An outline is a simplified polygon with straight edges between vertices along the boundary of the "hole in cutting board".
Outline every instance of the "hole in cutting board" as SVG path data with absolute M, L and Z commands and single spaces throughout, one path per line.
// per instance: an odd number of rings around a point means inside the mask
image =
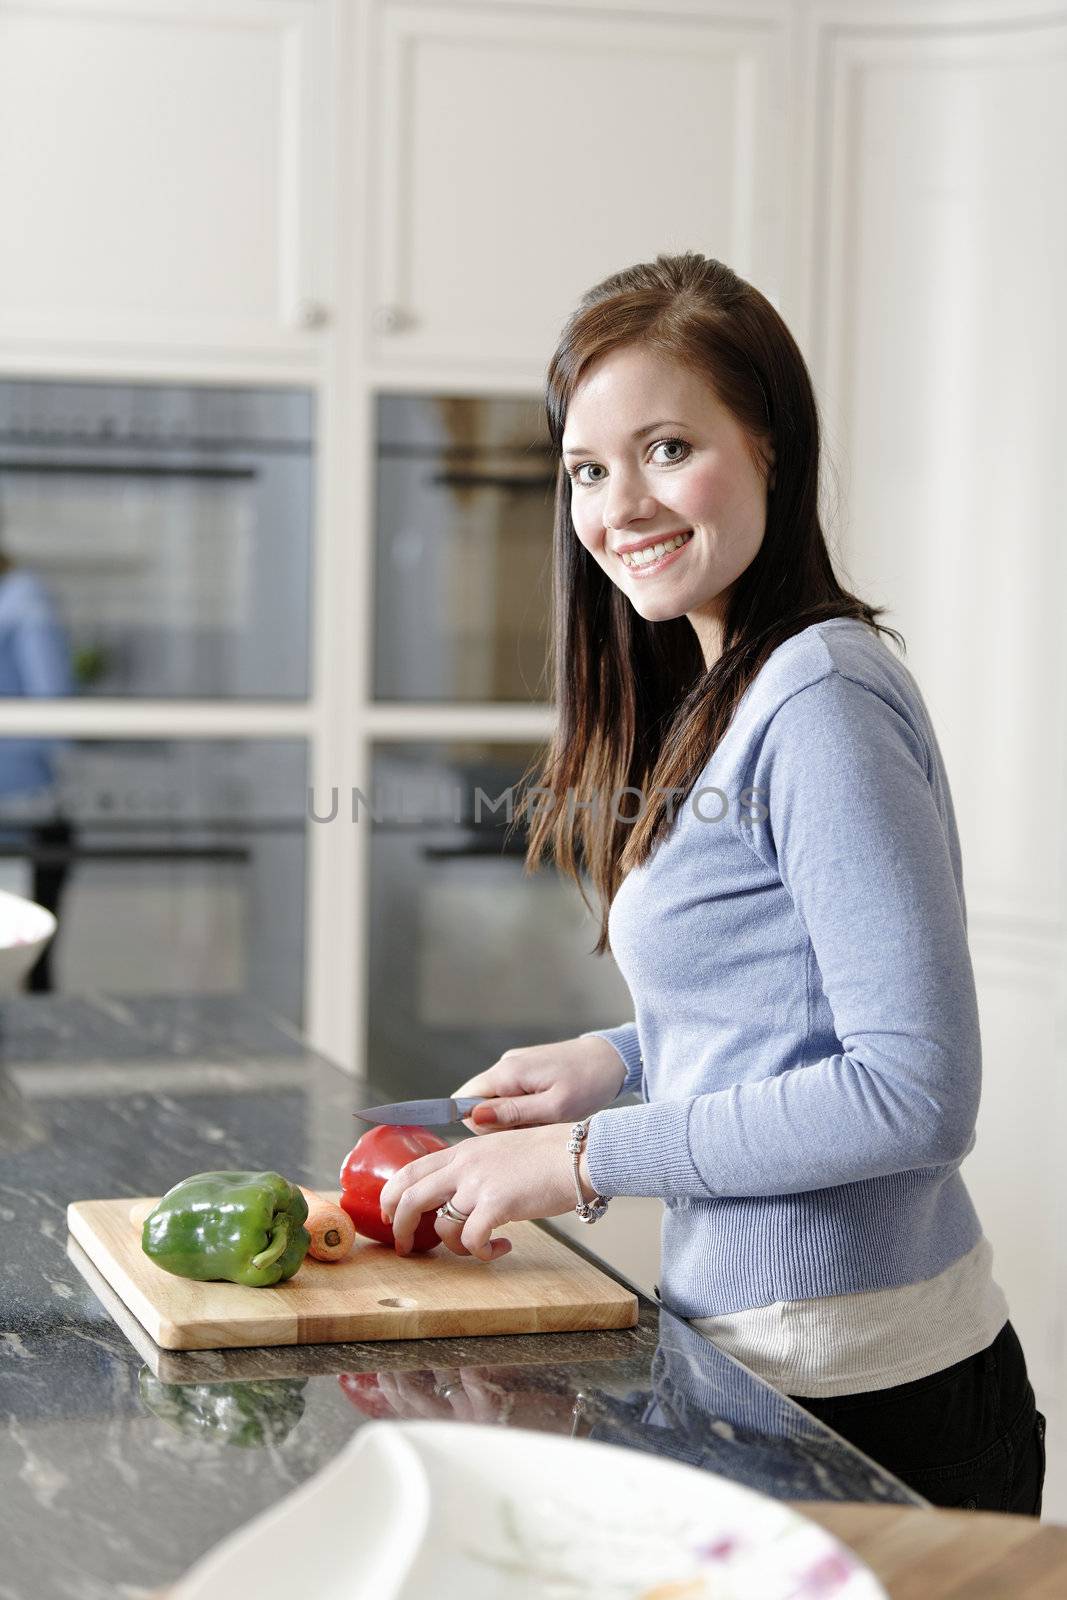
M 388 1297 L 378 1301 L 379 1305 L 391 1308 L 407 1309 L 416 1308 L 418 1302 L 412 1299 L 404 1297 Z

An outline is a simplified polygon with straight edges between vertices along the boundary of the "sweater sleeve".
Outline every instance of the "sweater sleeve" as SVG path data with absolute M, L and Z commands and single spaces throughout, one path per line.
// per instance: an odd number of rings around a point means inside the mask
M 11 654 L 17 665 L 22 694 L 34 697 L 66 697 L 73 693 L 72 666 L 67 638 L 45 589 L 30 575 L 22 575 L 25 580 L 20 588 L 20 612 L 10 643 Z
M 870 1179 L 897 1171 L 958 1163 L 973 1146 L 980 1091 L 981 1053 L 976 990 L 949 842 L 928 775 L 925 743 L 907 721 L 873 690 L 836 672 L 793 694 L 771 717 L 756 758 L 753 779 L 769 815 L 742 829 L 747 843 L 778 872 L 812 945 L 806 983 L 822 982 L 841 1049 L 819 1060 L 706 1094 L 605 1110 L 592 1118 L 587 1146 L 590 1178 L 600 1193 L 710 1198 L 790 1194 Z
M 636 1024 L 629 1022 L 618 1026 L 600 1030 L 590 1030 L 579 1037 L 602 1037 L 612 1044 L 621 1057 L 626 1068 L 626 1074 L 616 1097 L 640 1089 L 643 1073 L 643 1062 Z

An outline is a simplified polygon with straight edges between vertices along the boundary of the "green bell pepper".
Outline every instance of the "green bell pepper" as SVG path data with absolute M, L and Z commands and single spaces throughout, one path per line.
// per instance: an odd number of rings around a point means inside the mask
M 283 1443 L 304 1413 L 307 1377 L 200 1384 L 168 1384 L 155 1378 L 146 1367 L 139 1374 L 140 1398 L 149 1411 L 176 1430 L 193 1437 L 243 1448 L 262 1448 Z
M 297 1271 L 310 1245 L 310 1236 L 302 1225 L 307 1216 L 307 1203 L 301 1191 L 276 1172 L 212 1172 L 193 1175 L 169 1189 L 143 1223 L 141 1248 L 160 1268 L 175 1275 L 200 1281 L 226 1280 L 252 1287 L 270 1286 L 291 1277 Z

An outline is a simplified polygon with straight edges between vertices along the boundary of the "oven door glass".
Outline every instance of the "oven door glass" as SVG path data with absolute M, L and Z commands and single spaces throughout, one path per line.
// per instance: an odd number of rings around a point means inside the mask
M 0 696 L 171 698 L 303 698 L 307 694 L 312 495 L 312 396 L 305 391 L 258 391 L 0 382 Z
M 378 700 L 544 702 L 550 698 L 546 675 L 555 469 L 539 404 L 522 399 L 380 395 L 377 412 L 377 458 L 374 693 Z
M 592 955 L 598 930 L 575 885 L 547 865 L 530 878 L 523 875 L 525 832 L 520 826 L 508 837 L 504 805 L 475 824 L 473 797 L 479 785 L 491 801 L 517 785 L 536 751 L 533 746 L 449 742 L 378 746 L 374 754 L 372 796 L 377 820 L 361 809 L 359 825 L 371 827 L 371 890 L 369 936 L 369 1071 L 397 1097 L 448 1093 L 473 1074 L 491 1066 L 508 1047 L 558 1040 L 628 1020 L 633 1014 L 629 992 L 610 954 Z
M 298 1028 L 302 1023 L 303 997 L 307 757 L 302 740 L 102 740 L 0 739 L 0 887 L 44 905 L 58 917 L 57 933 L 21 986 L 30 992 L 137 994 L 244 994 L 257 998 Z

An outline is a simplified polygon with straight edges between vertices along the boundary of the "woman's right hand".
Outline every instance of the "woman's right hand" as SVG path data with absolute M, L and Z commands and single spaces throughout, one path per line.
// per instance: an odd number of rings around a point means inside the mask
M 471 1078 L 452 1093 L 454 1097 L 485 1095 L 493 1104 L 479 1106 L 463 1123 L 475 1133 L 578 1120 L 610 1104 L 619 1093 L 626 1073 L 624 1061 L 611 1043 L 598 1035 L 510 1049 L 488 1070 Z

